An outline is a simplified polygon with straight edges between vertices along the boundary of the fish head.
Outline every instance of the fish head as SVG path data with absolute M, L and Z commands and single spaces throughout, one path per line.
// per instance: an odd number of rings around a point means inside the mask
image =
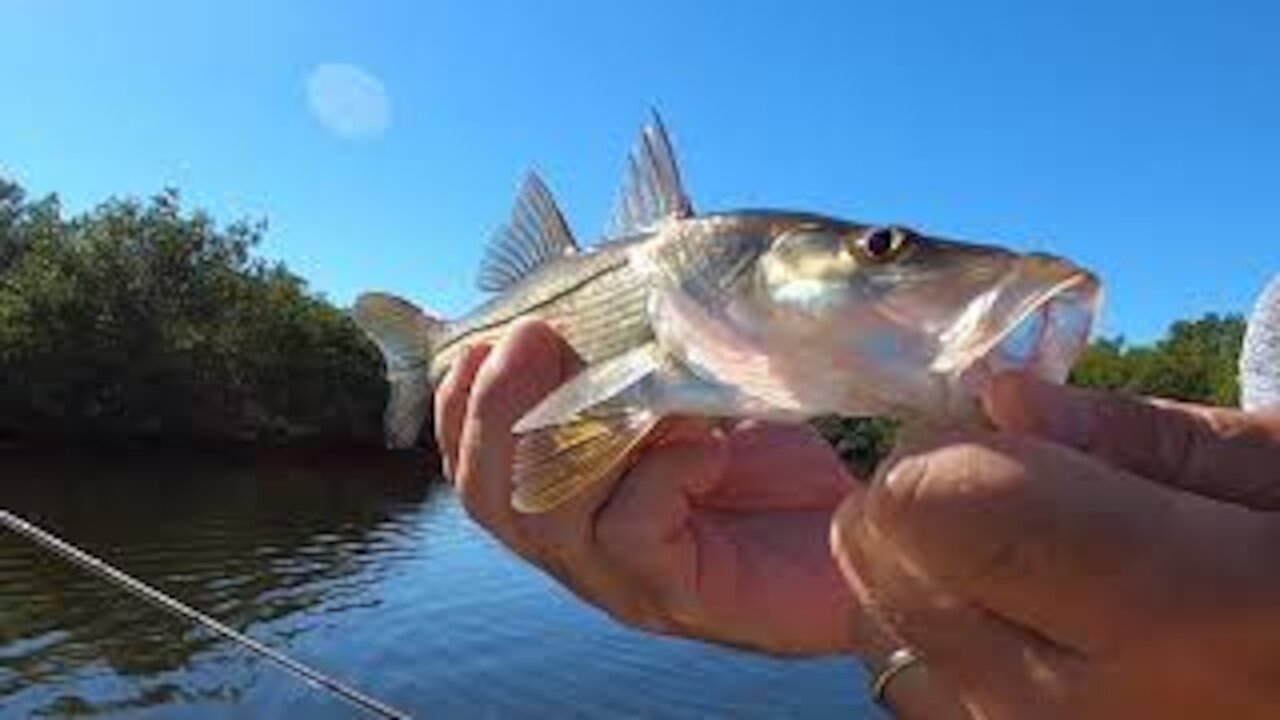
M 983 384 L 998 371 L 1021 370 L 1061 383 L 1085 346 L 1100 297 L 1100 284 L 1093 274 L 1064 259 L 1046 254 L 1020 254 L 1003 248 L 931 237 L 902 226 L 873 226 L 834 220 L 806 218 L 779 227 L 758 259 L 748 292 L 733 310 L 741 324 L 755 329 L 758 345 L 773 357 L 773 371 L 799 404 L 845 414 L 906 414 L 949 415 L 972 412 Z

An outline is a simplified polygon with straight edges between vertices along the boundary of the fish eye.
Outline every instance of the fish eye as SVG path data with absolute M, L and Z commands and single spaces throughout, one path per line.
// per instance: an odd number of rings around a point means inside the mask
M 907 245 L 913 234 L 910 230 L 897 226 L 883 226 L 870 229 L 862 235 L 857 243 L 862 255 L 867 259 L 878 263 L 892 259 Z

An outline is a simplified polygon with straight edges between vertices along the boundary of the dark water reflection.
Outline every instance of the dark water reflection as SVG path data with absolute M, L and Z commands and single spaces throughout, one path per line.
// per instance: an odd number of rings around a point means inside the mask
M 446 490 L 404 460 L 263 460 L 235 463 L 181 460 L 39 460 L 0 457 L 0 506 L 15 510 L 118 566 L 271 645 L 420 717 L 870 717 L 857 669 L 851 661 L 782 661 L 628 631 L 581 605 L 536 573 L 515 562 L 470 524 Z M 104 715 L 114 717 L 351 717 L 350 707 L 205 631 L 170 617 L 0 530 L 0 713 L 3 717 Z

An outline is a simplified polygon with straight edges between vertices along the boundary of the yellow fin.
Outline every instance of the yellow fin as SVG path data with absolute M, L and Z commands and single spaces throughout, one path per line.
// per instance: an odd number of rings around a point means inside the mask
M 585 418 L 561 425 L 540 428 L 522 436 L 517 446 L 514 464 L 515 489 L 511 503 L 518 512 L 534 514 L 550 511 L 581 491 L 600 481 L 610 478 L 630 459 L 632 453 L 656 425 L 659 419 L 649 412 L 635 412 L 598 418 Z

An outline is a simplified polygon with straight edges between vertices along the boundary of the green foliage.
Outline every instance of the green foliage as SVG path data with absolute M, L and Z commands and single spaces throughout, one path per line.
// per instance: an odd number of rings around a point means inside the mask
M 1150 346 L 1128 346 L 1122 338 L 1101 339 L 1091 345 L 1073 370 L 1071 381 L 1076 384 L 1152 396 L 1217 405 L 1234 406 L 1239 404 L 1238 359 L 1245 329 L 1243 316 L 1208 314 L 1199 319 L 1178 321 L 1171 326 L 1166 336 Z
M 241 221 L 219 229 L 205 213 L 182 211 L 177 193 L 168 191 L 146 202 L 113 200 L 80 217 L 64 219 L 56 197 L 29 203 L 16 185 L 0 182 L 0 433 L 22 438 L 106 441 L 130 438 L 194 441 L 289 441 L 305 439 L 377 442 L 383 390 L 379 358 L 345 314 L 306 290 L 305 283 L 281 266 L 267 264 L 250 256 L 265 227 Z
M 813 420 L 813 425 L 827 440 L 857 476 L 869 479 L 879 463 L 890 451 L 893 446 L 897 424 L 893 421 L 883 418 L 846 418 L 835 416 L 827 416 Z
M 191 441 L 273 441 L 378 442 L 384 389 L 379 356 L 344 313 L 307 290 L 305 283 L 282 266 L 265 263 L 252 255 L 265 226 L 242 221 L 220 228 L 203 212 L 183 212 L 176 191 L 165 192 L 147 202 L 113 200 L 82 216 L 65 219 L 56 196 L 30 201 L 20 186 L 0 179 L 0 436 L 101 441 L 142 438 Z M 1149 346 L 1130 346 L 1122 338 L 1100 339 L 1090 346 L 1071 375 L 1074 383 L 1133 393 L 1224 405 L 1238 404 L 1237 358 L 1245 326 L 1240 315 L 1210 315 L 1173 324 L 1166 337 Z M 868 473 L 892 445 L 893 424 L 882 420 L 827 419 L 815 423 L 854 467 Z

